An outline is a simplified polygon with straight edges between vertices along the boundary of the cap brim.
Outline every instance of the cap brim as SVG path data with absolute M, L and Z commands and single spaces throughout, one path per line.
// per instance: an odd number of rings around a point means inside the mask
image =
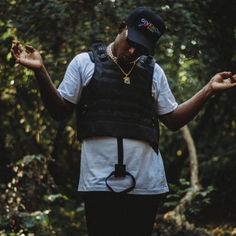
M 133 28 L 128 26 L 128 33 L 127 35 L 128 39 L 138 44 L 139 44 L 144 47 L 148 50 L 149 54 L 153 54 L 154 49 L 155 45 L 151 45 L 150 42 L 141 32 L 137 31 L 137 29 Z

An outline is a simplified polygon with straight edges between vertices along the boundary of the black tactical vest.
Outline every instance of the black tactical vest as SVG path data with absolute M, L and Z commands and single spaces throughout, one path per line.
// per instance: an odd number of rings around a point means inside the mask
M 81 97 L 76 109 L 77 117 L 77 128 L 78 138 L 80 141 L 89 137 L 103 136 L 127 138 L 146 141 L 153 147 L 155 151 L 158 151 L 159 127 L 158 118 L 154 106 L 154 100 L 152 96 L 152 87 L 153 73 L 155 62 L 150 56 L 141 56 L 130 75 L 130 84 L 125 84 L 123 80 L 124 75 L 113 61 L 106 55 L 106 46 L 99 43 L 92 46 L 92 59 L 95 64 L 95 70 L 92 78 L 88 85 L 84 87 L 82 92 Z

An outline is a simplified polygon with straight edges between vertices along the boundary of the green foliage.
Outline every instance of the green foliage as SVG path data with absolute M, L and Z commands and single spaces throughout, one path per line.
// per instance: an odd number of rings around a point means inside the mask
M 83 218 L 84 212 L 83 206 L 78 207 L 76 201 L 71 199 L 62 193 L 54 193 L 58 191 L 48 171 L 48 165 L 49 159 L 41 155 L 28 155 L 16 163 L 13 168 L 15 174 L 11 182 L 8 183 L 3 194 L 1 194 L 0 199 L 2 203 L 0 207 L 0 228 L 5 230 L 0 231 L 0 236 L 11 235 L 23 235 L 23 234 L 31 236 L 41 235 L 43 236 L 73 234 L 73 232 L 80 232 L 81 234 L 85 232 L 85 223 Z M 61 222 L 60 226 L 57 222 Z M 65 225 L 61 223 L 65 221 Z
M 196 215 L 201 215 L 206 208 L 210 205 L 213 197 L 214 187 L 215 186 L 207 186 L 207 188 L 201 190 L 195 197 L 191 205 L 192 206 L 188 208 L 186 214 L 187 215 L 189 219 L 193 219 Z
M 174 208 L 179 204 L 180 200 L 184 197 L 187 192 L 192 191 L 193 191 L 190 185 L 190 182 L 183 178 L 180 178 L 178 184 L 170 184 L 170 192 L 166 197 L 165 202 L 164 202 L 162 211 L 165 212 L 170 210 Z M 192 219 L 195 216 L 199 214 L 200 215 L 204 209 L 206 209 L 211 202 L 211 198 L 214 190 L 214 186 L 207 186 L 206 188 L 202 188 L 196 195 L 191 203 L 191 205 L 187 207 L 187 209 L 185 213 L 188 217 L 188 219 Z

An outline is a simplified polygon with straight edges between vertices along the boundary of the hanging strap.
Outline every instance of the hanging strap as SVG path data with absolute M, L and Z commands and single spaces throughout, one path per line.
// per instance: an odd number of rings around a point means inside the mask
M 113 188 L 108 184 L 108 180 L 113 176 L 116 178 L 123 178 L 127 176 L 128 176 L 131 178 L 132 182 L 131 186 L 124 190 L 117 192 L 120 193 L 127 193 L 134 189 L 136 185 L 136 183 L 135 179 L 133 175 L 126 171 L 126 167 L 123 162 L 124 158 L 123 145 L 123 139 L 119 137 L 117 139 L 118 158 L 118 162 L 119 163 L 115 164 L 115 170 L 110 173 L 106 178 L 105 181 L 106 185 L 110 191 L 115 192 Z

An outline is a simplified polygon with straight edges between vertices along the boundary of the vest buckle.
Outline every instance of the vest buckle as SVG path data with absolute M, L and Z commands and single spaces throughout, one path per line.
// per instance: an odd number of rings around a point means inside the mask
M 115 168 L 114 175 L 116 177 L 125 177 L 126 173 L 126 166 L 123 164 L 115 164 Z

